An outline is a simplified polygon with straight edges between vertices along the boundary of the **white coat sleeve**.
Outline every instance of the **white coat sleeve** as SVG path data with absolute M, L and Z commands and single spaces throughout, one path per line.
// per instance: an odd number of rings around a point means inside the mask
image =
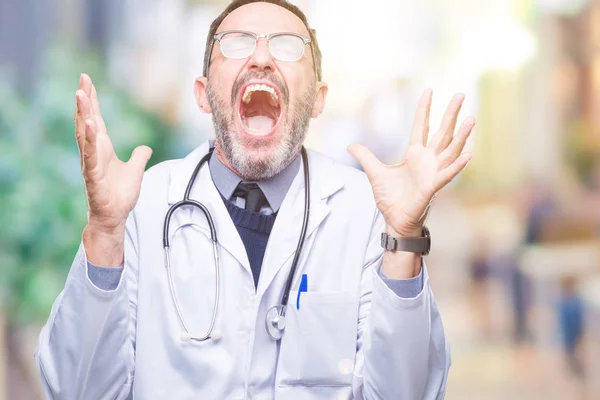
M 445 338 L 441 318 L 430 287 L 427 269 L 424 270 L 424 279 L 422 291 L 412 298 L 403 298 L 396 295 L 382 280 L 377 271 L 381 265 L 383 253 L 380 243 L 380 235 L 384 228 L 383 217 L 376 211 L 372 227 L 371 238 L 367 249 L 363 268 L 359 320 L 357 354 L 353 387 L 355 399 L 438 400 L 444 398 L 448 373 L 450 366 L 450 350 Z
M 54 303 L 48 320 L 41 332 L 35 354 L 35 359 L 39 369 L 46 398 L 51 399 L 125 399 L 130 395 L 134 374 L 134 346 L 136 319 L 137 276 L 138 258 L 135 245 L 137 236 L 133 214 L 128 217 L 125 239 L 125 254 L 124 269 L 118 286 L 113 290 L 103 290 L 94 285 L 88 277 L 86 255 L 82 243 L 75 257 L 64 288 Z

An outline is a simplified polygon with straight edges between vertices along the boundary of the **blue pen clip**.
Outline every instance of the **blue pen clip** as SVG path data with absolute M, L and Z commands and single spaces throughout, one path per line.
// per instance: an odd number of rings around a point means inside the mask
M 300 307 L 300 297 L 302 292 L 307 292 L 307 274 L 303 274 L 302 277 L 298 292 L 297 297 L 297 309 L 301 308 Z

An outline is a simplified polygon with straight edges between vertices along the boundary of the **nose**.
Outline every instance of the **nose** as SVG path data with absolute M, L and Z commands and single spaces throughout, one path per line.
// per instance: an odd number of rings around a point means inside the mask
M 274 60 L 269 50 L 268 41 L 263 38 L 259 38 L 257 42 L 256 48 L 254 52 L 251 56 L 247 64 L 249 69 L 259 72 L 275 72 L 275 67 Z

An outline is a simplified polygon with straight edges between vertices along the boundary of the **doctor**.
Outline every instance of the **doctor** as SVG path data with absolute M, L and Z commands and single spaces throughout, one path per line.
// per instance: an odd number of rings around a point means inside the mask
M 328 87 L 321 79 L 321 55 L 316 38 L 301 10 L 282 0 L 260 1 L 236 0 L 212 23 L 207 41 L 205 75 L 196 79 L 194 90 L 200 111 L 212 113 L 217 140 L 202 144 L 184 159 L 163 162 L 143 173 L 152 150 L 141 145 L 127 163 L 117 159 L 102 118 L 95 87 L 87 75 L 82 75 L 76 95 L 76 134 L 89 208 L 89 220 L 65 285 L 42 332 L 35 355 L 46 396 L 55 399 L 442 399 L 451 358 L 422 257 L 430 247 L 424 222 L 432 197 L 464 168 L 471 157 L 461 152 L 475 122 L 470 117 L 454 132 L 463 96 L 454 96 L 439 128 L 427 145 L 431 91 L 427 90 L 419 100 L 406 159 L 398 165 L 384 165 L 364 147 L 355 144 L 348 149 L 364 168 L 367 175 L 311 151 L 306 155 L 301 151 L 311 117 L 316 118 L 324 108 Z M 183 200 L 189 185 L 189 199 L 203 204 L 172 207 Z M 364 48 L 366 62 L 376 62 Z M 206 160 L 191 179 L 202 158 Z

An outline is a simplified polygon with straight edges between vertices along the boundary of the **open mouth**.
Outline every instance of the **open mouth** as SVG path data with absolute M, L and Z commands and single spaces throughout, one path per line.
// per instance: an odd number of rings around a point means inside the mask
M 239 115 L 244 131 L 248 134 L 254 136 L 266 136 L 270 134 L 274 131 L 280 120 L 281 114 L 281 95 L 277 88 L 267 83 L 250 83 L 241 89 Z

